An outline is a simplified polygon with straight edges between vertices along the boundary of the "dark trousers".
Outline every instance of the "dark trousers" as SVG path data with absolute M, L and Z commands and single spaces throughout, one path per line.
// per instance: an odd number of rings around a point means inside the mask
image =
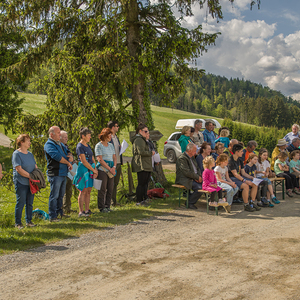
M 285 173 L 280 173 L 275 176 L 280 177 L 284 177 L 285 179 L 286 187 L 287 191 L 289 189 L 294 189 L 295 187 L 299 187 L 299 184 L 297 179 L 295 175 L 290 173 L 287 171 L 283 172 Z
M 68 177 L 67 176 L 66 183 L 66 191 L 63 200 L 63 209 L 64 213 L 70 213 L 71 207 L 72 188 L 72 180 Z
M 218 191 L 215 191 L 211 192 L 211 196 L 210 199 L 212 202 L 217 201 L 219 200 L 216 200 L 216 196 L 218 193 L 218 199 L 222 199 L 222 189 Z
M 202 189 L 202 184 L 200 183 L 195 182 L 197 181 L 193 181 L 192 186 L 192 190 L 194 191 L 191 195 L 190 193 L 189 200 L 189 204 L 196 204 L 202 193 L 197 191 L 200 189 Z
M 116 196 L 117 192 L 117 188 L 119 181 L 121 173 L 122 168 L 121 167 L 121 163 L 118 163 L 116 167 L 117 174 L 116 175 L 114 178 L 114 185 L 112 195 L 112 201 L 114 206 L 116 205 L 117 201 Z
M 100 190 L 98 190 L 98 196 L 97 198 L 98 202 L 98 206 L 99 210 L 103 210 L 105 208 L 110 208 L 111 203 L 111 199 L 113 190 L 114 182 L 114 176 L 113 178 L 109 178 L 107 174 L 103 171 L 99 170 L 97 179 L 102 180 L 102 182 Z
M 150 180 L 151 172 L 143 171 L 139 171 L 141 172 L 137 172 L 138 181 L 138 185 L 136 189 L 137 202 L 141 202 L 146 199 L 147 199 L 147 194 L 148 184 Z

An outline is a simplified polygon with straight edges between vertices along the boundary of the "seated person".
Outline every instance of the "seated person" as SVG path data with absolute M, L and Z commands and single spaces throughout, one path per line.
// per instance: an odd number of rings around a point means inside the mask
M 289 154 L 287 150 L 286 151 L 287 145 L 287 141 L 286 143 L 285 139 L 279 139 L 277 144 L 272 153 L 271 158 L 271 170 L 274 170 L 274 165 L 278 155 L 281 152 L 285 152 L 287 153 L 287 157 L 286 162 L 288 166 L 289 164 Z
M 260 210 L 261 208 L 255 204 L 255 202 L 257 191 L 257 186 L 251 181 L 251 177 L 245 172 L 244 168 L 244 164 L 240 158 L 243 154 L 243 146 L 239 144 L 235 144 L 232 149 L 233 155 L 229 159 L 228 167 L 230 179 L 237 185 L 242 192 L 242 196 L 244 204 L 244 210 L 252 212 L 256 210 Z M 250 195 L 251 197 L 250 205 L 248 202 L 248 197 L 250 187 L 251 189 Z
M 299 186 L 298 180 L 297 179 L 295 175 L 294 175 L 289 172 L 289 167 L 286 162 L 288 155 L 286 152 L 280 152 L 278 155 L 274 165 L 274 170 L 277 177 L 281 177 L 285 178 L 286 192 L 289 197 L 293 197 L 292 191 L 296 194 L 300 195 Z
M 196 160 L 194 156 L 195 156 L 198 147 L 194 144 L 189 143 L 186 147 L 186 151 L 179 156 L 176 162 L 176 179 L 175 183 L 185 186 L 188 191 L 191 189 L 195 192 L 189 195 L 188 207 L 192 209 L 198 209 L 195 205 L 202 193 L 198 192 L 199 189 L 202 189 L 202 182 L 201 171 L 197 164 Z
M 295 150 L 291 152 L 290 157 L 291 159 L 289 167 L 289 171 L 290 173 L 295 175 L 296 177 L 300 177 L 300 162 L 299 160 L 300 156 L 300 152 L 299 150 Z
M 291 153 L 296 150 L 299 150 L 300 142 L 300 138 L 295 138 L 291 141 L 293 142 L 288 146 L 286 150 L 290 153 Z
M 215 162 L 219 156 L 219 155 L 223 154 L 224 148 L 224 144 L 221 142 L 217 142 L 215 146 L 215 148 L 216 152 L 211 154 L 213 155 L 211 156 L 214 158 Z
M 295 138 L 299 138 L 300 137 L 299 132 L 299 125 L 297 124 L 293 124 L 292 127 L 292 132 L 289 132 L 284 138 L 289 146 L 291 144 L 293 139 Z
M 229 130 L 225 129 L 222 129 L 220 133 L 220 137 L 219 138 L 215 140 L 215 143 L 219 142 L 223 143 L 225 148 L 228 148 L 230 141 L 228 137 L 229 135 Z
M 252 140 L 247 143 L 247 146 L 244 150 L 243 148 L 243 153 L 242 158 L 241 158 L 245 166 L 247 160 L 250 153 L 254 153 L 254 151 L 258 145 L 256 141 L 254 140 Z
M 201 171 L 201 175 L 202 174 L 204 170 L 203 163 L 203 159 L 208 156 L 211 155 L 211 147 L 210 143 L 204 142 L 200 150 L 200 154 L 197 156 L 196 161 Z
M 237 139 L 234 139 L 230 140 L 230 141 L 229 145 L 227 149 L 225 149 L 223 153 L 227 154 L 229 157 L 233 154 L 232 149 L 235 144 L 238 144 L 238 140 Z

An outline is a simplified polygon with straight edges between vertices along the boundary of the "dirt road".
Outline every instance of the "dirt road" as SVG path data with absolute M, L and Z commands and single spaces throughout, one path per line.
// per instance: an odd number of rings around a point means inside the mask
M 273 299 L 300 299 L 300 231 L 299 227 L 300 203 L 299 199 L 294 198 L 285 200 L 274 208 L 264 208 L 261 212 L 249 213 L 242 211 L 242 206 L 238 205 L 233 206 L 233 215 L 222 213 L 218 216 L 206 215 L 204 202 L 198 203 L 199 210 L 195 211 L 181 209 L 160 217 L 155 217 L 138 222 L 94 232 L 75 239 L 71 239 L 25 252 L 0 257 L 0 299 L 126 299 Z

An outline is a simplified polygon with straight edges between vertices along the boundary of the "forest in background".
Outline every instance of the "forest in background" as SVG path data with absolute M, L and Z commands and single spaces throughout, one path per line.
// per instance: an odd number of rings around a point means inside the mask
M 300 103 L 290 97 L 285 97 L 282 93 L 252 82 L 251 81 L 237 78 L 233 79 L 228 79 L 225 77 L 210 74 L 197 78 L 191 78 L 186 81 L 186 89 L 181 95 L 172 101 L 172 107 L 178 109 L 201 114 L 213 116 L 221 118 L 228 118 L 237 121 L 255 125 L 282 128 L 289 128 L 295 123 L 300 123 Z M 158 105 L 163 105 L 160 97 L 150 93 L 150 98 L 151 104 Z

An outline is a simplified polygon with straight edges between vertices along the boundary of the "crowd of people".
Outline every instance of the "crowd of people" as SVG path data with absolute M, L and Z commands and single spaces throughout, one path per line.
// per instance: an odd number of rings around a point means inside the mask
M 197 209 L 196 203 L 201 195 L 201 189 L 210 193 L 210 200 L 209 204 L 212 208 L 218 206 L 223 206 L 230 214 L 232 202 L 244 203 L 244 210 L 251 212 L 261 210 L 261 207 L 272 207 L 280 202 L 274 194 L 272 183 L 270 179 L 276 176 L 285 179 L 286 192 L 289 197 L 293 197 L 293 194 L 300 195 L 299 183 L 300 167 L 300 149 L 299 126 L 295 123 L 292 128 L 292 132 L 287 134 L 284 138 L 279 140 L 272 154 L 271 165 L 269 161 L 267 148 L 260 148 L 257 155 L 255 151 L 258 146 L 257 142 L 253 140 L 248 142 L 246 146 L 237 140 L 228 138 L 230 133 L 228 127 L 223 127 L 219 129 L 219 136 L 215 134 L 213 122 L 209 121 L 205 123 L 205 129 L 202 135 L 199 131 L 202 126 L 201 120 L 195 120 L 195 127 L 198 133 L 187 125 L 182 128 L 182 134 L 178 141 L 182 149 L 182 153 L 177 160 L 176 165 L 176 183 L 185 186 L 188 191 L 194 190 L 189 196 L 188 207 L 192 209 Z M 226 192 L 226 198 L 223 197 L 223 191 Z
M 300 145 L 299 126 L 294 124 L 291 133 L 287 134 L 284 139 L 280 139 L 272 154 L 271 165 L 268 158 L 268 151 L 264 148 L 259 149 L 258 155 L 254 152 L 258 145 L 255 141 L 249 141 L 246 147 L 236 139 L 229 140 L 229 129 L 224 127 L 219 130 L 219 136 L 214 133 L 214 123 L 209 121 L 205 123 L 205 130 L 201 132 L 202 120 L 196 120 L 193 128 L 184 125 L 179 141 L 182 151 L 176 163 L 176 183 L 185 186 L 188 191 L 193 191 L 188 198 L 188 208 L 197 209 L 196 203 L 201 195 L 200 189 L 210 192 L 211 196 L 209 204 L 212 208 L 224 204 L 226 211 L 230 214 L 232 202 L 244 203 L 244 209 L 251 212 L 280 203 L 274 194 L 270 178 L 276 176 L 285 178 L 287 196 L 293 197 L 293 193 L 300 194 L 299 186 L 300 164 L 300 153 L 298 149 Z M 89 144 L 92 132 L 86 127 L 80 129 L 79 136 L 79 141 L 76 147 L 76 157 L 72 154 L 68 146 L 68 133 L 60 130 L 59 126 L 52 126 L 49 130 L 49 137 L 44 146 L 44 151 L 47 163 L 47 179 L 50 184 L 49 205 L 49 222 L 57 222 L 64 218 L 69 217 L 71 212 L 77 212 L 71 209 L 72 185 L 79 189 L 78 204 L 79 208 L 78 217 L 88 217 L 93 213 L 90 209 L 90 196 L 95 179 L 101 183 L 98 192 L 97 200 L 98 208 L 101 213 L 109 213 L 112 205 L 117 206 L 117 191 L 123 160 L 120 153 L 121 145 L 117 135 L 119 128 L 117 121 L 110 121 L 99 135 L 99 142 L 95 145 L 94 153 Z M 26 226 L 33 227 L 32 214 L 34 195 L 31 190 L 31 183 L 36 179 L 44 180 L 38 169 L 34 156 L 29 150 L 31 143 L 29 134 L 21 134 L 16 141 L 17 148 L 12 154 L 13 178 L 16 195 L 15 218 L 15 226 L 20 229 L 24 227 L 21 219 L 24 206 Z M 150 133 L 146 125 L 139 124 L 134 135 L 131 140 L 133 153 L 132 162 L 132 171 L 137 173 L 138 184 L 136 190 L 137 205 L 146 205 L 148 200 L 147 192 L 151 174 L 153 170 L 153 158 L 156 149 L 150 139 Z M 0 163 L 0 180 L 2 177 L 2 167 Z M 72 169 L 76 165 L 76 172 Z M 222 196 L 225 190 L 226 196 Z M 236 197 L 240 192 L 240 198 Z

